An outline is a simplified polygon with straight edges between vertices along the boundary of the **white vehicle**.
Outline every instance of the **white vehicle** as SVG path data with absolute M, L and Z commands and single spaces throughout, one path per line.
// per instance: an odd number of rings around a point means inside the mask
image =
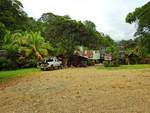
M 46 59 L 42 62 L 41 62 L 39 66 L 41 69 L 42 70 L 46 70 L 53 69 L 57 67 L 58 68 L 62 68 L 63 67 L 62 62 L 63 61 L 59 61 L 56 57 L 52 57 L 48 59 Z

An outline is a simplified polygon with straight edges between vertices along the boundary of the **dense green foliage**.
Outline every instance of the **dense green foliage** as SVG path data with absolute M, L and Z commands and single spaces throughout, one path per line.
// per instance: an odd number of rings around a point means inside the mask
M 12 30 L 21 29 L 23 28 L 25 24 L 23 24 L 23 21 L 24 23 L 27 15 L 23 10 L 23 7 L 21 3 L 17 0 L 0 0 L 0 22 L 4 24 L 5 25 L 7 29 Z
M 37 61 L 49 56 L 62 56 L 67 59 L 71 55 L 72 55 L 77 45 L 78 46 L 83 46 L 88 48 L 89 49 L 99 49 L 99 47 L 103 45 L 104 47 L 110 46 L 114 43 L 112 39 L 108 36 L 101 33 L 96 30 L 96 26 L 93 22 L 89 21 L 83 21 L 85 22 L 78 21 L 71 19 L 68 15 L 62 16 L 56 15 L 52 13 L 44 13 L 37 21 L 27 15 L 25 11 L 23 10 L 23 6 L 20 1 L 16 0 L 0 0 L 0 34 L 1 32 L 0 39 L 1 39 L 0 44 L 0 49 L 5 50 L 9 53 L 6 57 L 1 57 L 0 55 L 0 62 L 1 64 L 0 69 L 13 69 L 23 67 L 31 67 L 36 66 Z
M 91 49 L 98 49 L 99 47 L 103 42 L 104 45 L 106 41 L 111 45 L 113 42 L 109 37 L 102 34 L 97 31 L 96 30 L 96 26 L 93 22 L 89 21 L 86 21 L 82 23 L 81 21 L 72 20 L 69 16 L 61 16 L 55 15 L 51 13 L 44 13 L 38 21 L 42 23 L 44 27 L 43 31 L 42 32 L 43 36 L 47 39 L 46 40 L 50 41 L 50 42 L 55 49 L 54 49 L 53 53 L 60 54 L 67 56 L 73 53 L 74 48 L 79 45 L 81 45 L 87 47 Z M 103 41 L 104 39 L 105 41 Z
M 18 0 L 0 0 L 0 26 L 3 26 L 8 29 L 6 30 L 13 31 L 22 31 L 20 30 L 27 31 L 40 31 L 41 28 L 39 27 L 40 25 L 40 23 L 36 22 L 32 17 L 28 17 L 28 16 L 24 10 L 23 11 L 23 6 L 21 2 Z
M 119 65 L 119 50 L 117 45 L 115 44 L 111 46 L 106 48 L 106 54 L 111 54 L 112 56 L 112 60 L 110 61 L 104 61 L 104 66 L 107 67 L 118 67 Z
M 45 42 L 45 39 L 41 36 L 39 32 L 31 32 L 13 33 L 7 32 L 4 37 L 4 42 L 3 40 L 2 48 L 3 50 L 7 50 L 9 54 L 7 58 L 1 58 L 0 61 L 2 62 L 1 64 L 1 68 L 6 68 L 13 67 L 12 64 L 14 65 L 14 69 L 16 67 L 27 67 L 36 66 L 36 64 L 37 60 L 41 60 L 42 59 L 46 56 L 48 55 L 48 50 L 52 49 L 51 48 L 50 44 L 47 42 Z
M 20 53 L 22 57 L 31 57 L 31 55 L 38 59 L 42 59 L 43 57 L 48 55 L 48 51 L 46 50 L 50 49 L 50 44 L 45 42 L 44 38 L 39 34 L 41 33 L 35 32 L 28 32 L 16 33 L 10 34 L 10 32 L 9 32 L 5 35 L 3 45 L 2 44 L 2 49 L 8 50 L 10 52 L 16 52 Z
M 0 50 L 5 50 L 8 54 L 4 57 L 0 57 L 0 69 L 12 69 L 24 67 L 32 67 L 36 66 L 37 61 L 49 56 L 60 56 L 64 58 L 67 64 L 68 58 L 73 54 L 76 47 L 79 46 L 83 46 L 90 50 L 99 50 L 100 46 L 106 48 L 106 53 L 111 53 L 113 58 L 110 66 L 118 66 L 119 53 L 118 46 L 111 38 L 111 37 L 100 32 L 96 31 L 96 25 L 92 21 L 86 20 L 82 22 L 71 19 L 68 15 L 62 16 L 56 15 L 52 13 L 45 13 L 37 20 L 31 17 L 29 17 L 23 9 L 23 6 L 20 1 L 16 0 L 0 0 Z M 130 23 L 137 22 L 138 28 L 136 34 L 136 39 L 126 41 L 122 40 L 119 44 L 125 46 L 125 53 L 128 58 L 132 54 L 136 55 L 141 59 L 146 56 L 150 54 L 150 17 L 149 19 L 150 11 L 150 2 L 141 7 L 136 9 L 134 12 L 128 14 L 126 18 L 126 22 Z M 104 63 L 109 64 L 108 61 Z
M 149 2 L 143 6 L 139 8 L 136 8 L 134 12 L 128 14 L 126 18 L 126 22 L 131 23 L 136 22 L 138 25 L 137 33 L 136 34 L 150 33 L 150 15 L 149 17 L 150 13 L 150 2 Z
M 149 17 L 150 13 L 150 2 L 149 2 L 143 6 L 139 8 L 136 8 L 134 12 L 129 13 L 126 18 L 126 22 L 131 23 L 129 24 L 134 23 L 136 23 L 138 27 L 137 29 L 137 33 L 136 31 L 135 35 L 137 38 L 133 41 L 136 43 L 136 47 L 134 49 L 138 50 L 137 49 L 137 48 L 142 51 L 139 53 L 143 53 L 140 55 L 146 55 L 150 54 L 150 15 Z

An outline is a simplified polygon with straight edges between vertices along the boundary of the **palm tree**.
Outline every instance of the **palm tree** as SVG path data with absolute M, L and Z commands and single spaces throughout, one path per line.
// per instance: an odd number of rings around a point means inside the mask
M 22 39 L 21 40 L 21 48 L 19 50 L 20 52 L 24 52 L 26 57 L 31 56 L 29 55 L 33 55 L 39 60 L 43 59 L 43 57 L 48 55 L 48 50 L 52 48 L 48 42 L 45 42 L 44 38 L 41 36 L 39 32 L 30 32 L 32 33 L 25 32 L 23 35 Z
M 7 31 L 7 32 L 4 37 L 2 48 L 3 49 L 8 50 L 10 52 L 17 52 L 19 47 L 18 43 L 14 36 L 15 35 L 12 35 L 10 31 Z
M 4 38 L 4 42 L 2 46 L 2 48 L 8 50 L 8 51 L 17 52 L 21 53 L 25 58 L 27 57 L 34 56 L 39 60 L 44 59 L 42 58 L 48 55 L 48 50 L 52 49 L 51 45 L 47 42 L 45 42 L 44 38 L 41 36 L 39 32 L 34 32 L 36 33 L 32 32 L 28 33 L 29 32 L 17 33 L 12 34 L 9 32 L 8 31 Z

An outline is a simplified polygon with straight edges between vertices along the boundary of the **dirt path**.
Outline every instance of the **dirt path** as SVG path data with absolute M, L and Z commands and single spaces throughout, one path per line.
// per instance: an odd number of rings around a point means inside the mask
M 0 113 L 150 113 L 150 69 L 127 70 L 109 71 L 99 70 L 94 67 L 90 67 L 86 68 L 67 69 L 51 71 L 34 73 L 33 75 L 17 79 L 16 82 L 11 84 L 11 86 L 5 88 L 0 90 Z

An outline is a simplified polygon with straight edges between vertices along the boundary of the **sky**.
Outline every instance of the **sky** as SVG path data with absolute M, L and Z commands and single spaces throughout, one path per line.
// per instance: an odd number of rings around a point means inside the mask
M 82 21 L 89 20 L 95 23 L 98 31 L 111 36 L 114 40 L 118 41 L 123 39 L 125 40 L 132 39 L 137 27 L 135 24 L 129 24 L 124 21 L 126 17 L 129 12 L 133 12 L 136 8 L 142 6 L 148 2 L 150 0 L 20 0 L 24 6 L 24 10 L 26 11 L 28 15 L 33 17 L 36 19 L 40 18 L 43 13 L 51 12 L 52 13 L 63 16 L 64 15 L 68 15 L 73 19 L 80 20 Z

